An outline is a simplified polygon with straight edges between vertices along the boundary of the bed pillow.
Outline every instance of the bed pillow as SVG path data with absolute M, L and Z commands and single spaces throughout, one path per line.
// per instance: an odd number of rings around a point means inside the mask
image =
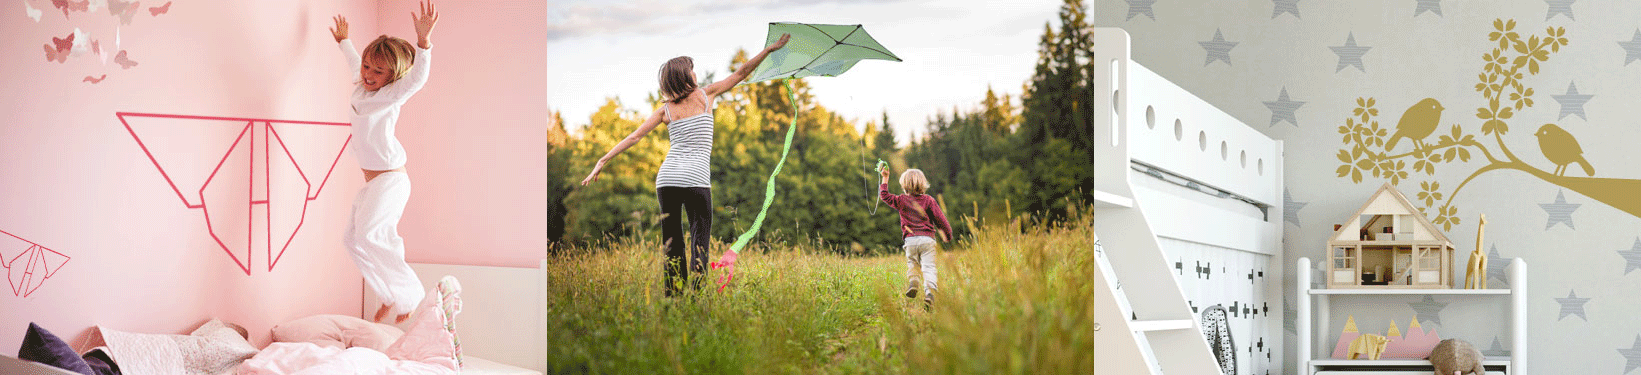
M 99 347 L 87 352 L 81 356 L 96 375 L 123 375 L 118 365 L 114 362 L 109 354 L 103 348 Z
M 272 330 L 273 342 L 307 342 L 326 347 L 344 348 L 363 347 L 383 352 L 405 332 L 393 326 L 375 323 L 351 316 L 327 314 L 306 317 L 277 325 Z
M 76 353 L 74 349 L 55 335 L 36 324 L 31 322 L 18 352 L 18 358 L 41 363 L 57 368 L 87 375 L 96 375 L 88 364 Z

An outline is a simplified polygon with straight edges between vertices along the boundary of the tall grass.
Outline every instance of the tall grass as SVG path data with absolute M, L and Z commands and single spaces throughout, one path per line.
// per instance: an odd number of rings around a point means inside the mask
M 932 309 L 925 312 L 920 301 L 901 296 L 906 284 L 904 256 L 846 258 L 809 245 L 769 248 L 755 246 L 742 253 L 735 282 L 721 294 L 710 281 L 705 289 L 675 298 L 662 297 L 662 250 L 657 238 L 610 238 L 590 245 L 567 249 L 549 259 L 549 373 L 807 374 L 1092 373 L 1092 224 L 1088 215 L 1074 215 L 1074 221 L 1044 226 L 1024 217 L 996 224 L 969 222 L 975 235 L 943 246 L 939 260 L 939 291 Z M 716 244 L 713 257 L 724 250 Z

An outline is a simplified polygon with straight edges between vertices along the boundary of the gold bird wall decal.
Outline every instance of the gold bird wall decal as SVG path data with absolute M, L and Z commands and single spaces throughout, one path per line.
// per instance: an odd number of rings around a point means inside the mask
M 1554 174 L 1560 176 L 1565 175 L 1566 165 L 1577 162 L 1589 176 L 1593 176 L 1595 172 L 1593 167 L 1582 155 L 1582 150 L 1579 144 L 1571 134 L 1554 124 L 1545 124 L 1534 134 L 1537 138 L 1542 153 L 1548 160 L 1557 165 Z
M 1445 108 L 1434 98 L 1424 98 L 1406 110 L 1398 122 L 1396 131 L 1385 144 L 1385 151 L 1393 149 L 1400 139 L 1405 137 L 1414 140 L 1416 150 L 1426 148 L 1422 140 L 1432 134 L 1436 129 L 1442 112 Z

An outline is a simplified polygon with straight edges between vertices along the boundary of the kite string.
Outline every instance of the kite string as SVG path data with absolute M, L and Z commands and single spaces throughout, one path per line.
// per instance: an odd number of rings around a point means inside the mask
M 866 164 L 864 157 L 867 148 L 866 145 L 866 136 L 864 130 L 861 136 L 860 161 L 862 165 Z M 876 188 L 870 184 L 870 177 L 863 177 L 863 183 L 869 193 L 869 196 L 874 195 Z M 880 173 L 882 166 L 885 163 L 880 159 L 878 159 L 878 165 L 876 163 L 874 172 Z M 877 199 L 873 199 L 874 203 L 869 215 L 875 215 L 879 200 Z
M 774 198 L 775 186 L 775 178 L 780 172 L 789 153 L 795 132 L 796 120 L 798 116 L 796 98 L 789 78 L 782 80 L 789 94 L 789 100 L 793 107 L 793 115 L 785 139 L 782 155 L 769 177 L 766 186 L 764 202 L 751 227 L 737 239 L 729 250 L 738 253 L 759 231 Z

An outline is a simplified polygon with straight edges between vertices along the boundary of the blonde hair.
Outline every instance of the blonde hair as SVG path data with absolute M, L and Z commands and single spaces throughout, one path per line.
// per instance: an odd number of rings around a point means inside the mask
M 413 62 L 415 50 L 409 42 L 403 39 L 386 35 L 382 35 L 366 46 L 362 56 L 365 61 L 375 61 L 385 65 L 386 69 L 392 73 L 389 79 L 384 85 L 393 83 L 402 78 L 410 69 Z
M 922 171 L 918 169 L 908 169 L 903 172 L 899 178 L 899 182 L 904 192 L 909 195 L 920 195 L 925 193 L 929 185 Z

